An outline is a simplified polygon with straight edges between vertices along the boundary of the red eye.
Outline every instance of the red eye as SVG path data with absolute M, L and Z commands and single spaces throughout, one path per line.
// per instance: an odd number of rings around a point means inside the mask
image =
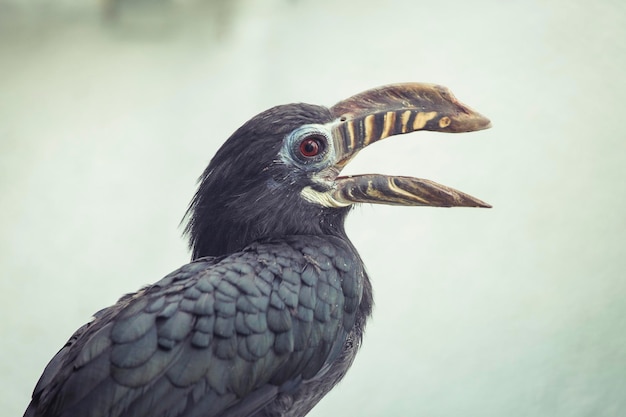
M 306 157 L 312 157 L 316 156 L 321 153 L 324 149 L 325 143 L 322 137 L 316 136 L 309 136 L 303 140 L 300 144 L 299 149 L 302 155 Z

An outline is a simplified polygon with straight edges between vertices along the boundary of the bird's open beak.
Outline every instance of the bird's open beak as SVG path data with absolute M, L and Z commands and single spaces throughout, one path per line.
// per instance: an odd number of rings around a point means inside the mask
M 447 88 L 438 85 L 415 83 L 407 83 L 382 87 L 366 91 L 342 101 L 331 108 L 331 112 L 336 118 L 331 127 L 337 163 L 334 168 L 339 172 L 361 149 L 375 142 L 390 136 L 424 130 L 455 133 L 481 130 L 491 127 L 490 120 L 459 102 Z M 397 205 L 450 207 L 454 206 L 477 207 L 492 207 L 488 204 L 464 193 L 428 180 L 408 177 L 368 174 L 364 175 L 337 177 L 335 181 L 336 187 L 326 197 L 328 203 L 337 206 L 345 206 L 355 203 L 376 203 Z

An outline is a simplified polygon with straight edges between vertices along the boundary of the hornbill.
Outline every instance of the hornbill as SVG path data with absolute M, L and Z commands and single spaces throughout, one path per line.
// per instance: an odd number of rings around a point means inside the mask
M 432 84 L 406 83 L 371 89 L 342 101 L 330 108 L 302 103 L 277 106 L 255 116 L 236 131 L 217 152 L 199 180 L 199 187 L 187 211 L 187 228 L 193 260 L 154 284 L 122 297 L 115 305 L 97 312 L 92 321 L 80 328 L 51 360 L 37 384 L 25 417 L 301 416 L 307 414 L 347 372 L 360 345 L 366 321 L 372 310 L 372 289 L 361 258 L 345 233 L 344 220 L 354 203 L 376 203 L 396 205 L 490 207 L 485 202 L 432 181 L 400 176 L 371 175 L 339 176 L 342 169 L 363 148 L 386 137 L 415 131 L 466 132 L 489 128 L 489 120 L 457 101 L 447 88 Z

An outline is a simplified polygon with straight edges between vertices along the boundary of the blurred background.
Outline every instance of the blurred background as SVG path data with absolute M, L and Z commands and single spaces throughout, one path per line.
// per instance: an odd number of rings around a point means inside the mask
M 374 284 L 376 305 L 362 351 L 345 380 L 309 415 L 314 416 L 623 416 L 626 409 L 626 131 L 623 114 L 626 97 L 626 3 L 621 0 L 587 1 L 406 0 L 343 2 L 324 0 L 0 0 L 0 405 L 3 415 L 22 415 L 35 384 L 49 359 L 94 312 L 189 261 L 189 254 L 179 226 L 197 178 L 221 143 L 248 118 L 273 105 L 299 101 L 328 105 L 373 86 L 406 81 L 433 82 L 449 86 L 458 98 L 492 119 L 493 129 L 459 136 L 423 132 L 395 138 L 364 150 L 348 169 L 349 173 L 375 172 L 416 176 L 450 185 L 493 204 L 493 209 L 448 209 L 365 206 L 355 209 L 348 222 L 348 233 L 363 257 Z

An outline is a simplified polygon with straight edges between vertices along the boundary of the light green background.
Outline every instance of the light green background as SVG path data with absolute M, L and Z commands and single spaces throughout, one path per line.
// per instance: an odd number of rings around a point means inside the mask
M 366 206 L 356 209 L 348 221 L 347 230 L 366 263 L 375 288 L 376 306 L 361 353 L 346 378 L 310 415 L 319 416 L 626 416 L 626 3 L 622 1 L 334 1 L 328 0 L 152 1 L 120 0 L 118 20 L 103 21 L 97 1 L 0 0 L 0 415 L 21 415 L 47 361 L 92 313 L 145 284 L 156 281 L 189 259 L 177 225 L 194 191 L 195 181 L 217 148 L 240 124 L 271 105 L 299 101 L 328 105 L 370 87 L 404 81 L 435 82 L 449 86 L 461 100 L 493 119 L 492 130 L 462 135 L 419 133 L 387 140 L 364 151 L 348 169 L 352 173 L 377 172 L 425 177 L 463 190 L 493 204 L 493 210 Z

